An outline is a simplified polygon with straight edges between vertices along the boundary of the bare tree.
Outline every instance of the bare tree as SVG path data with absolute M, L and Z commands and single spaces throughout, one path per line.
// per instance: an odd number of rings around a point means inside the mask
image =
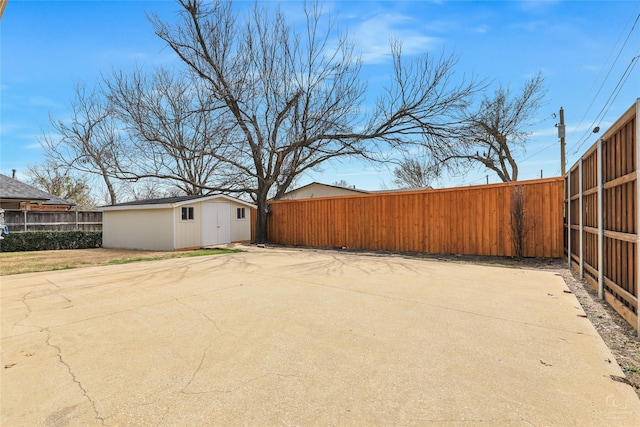
M 535 116 L 543 105 L 547 90 L 544 84 L 544 77 L 539 73 L 528 79 L 520 93 L 513 95 L 508 87 L 499 86 L 492 96 L 484 95 L 477 112 L 468 116 L 468 125 L 459 145 L 451 145 L 452 151 L 440 157 L 443 162 L 451 164 L 464 168 L 475 165 L 481 165 L 496 173 L 503 182 L 518 181 L 518 165 L 516 159 L 518 152 L 525 150 L 526 143 L 531 133 L 528 129 L 534 124 Z
M 128 186 L 128 194 L 132 200 L 143 200 L 173 197 L 184 195 L 184 192 L 179 187 L 172 185 L 167 186 L 167 181 L 163 179 L 146 179 L 135 185 Z
M 53 133 L 44 134 L 41 140 L 47 159 L 56 164 L 85 173 L 96 174 L 100 176 L 106 185 L 112 205 L 117 202 L 117 194 L 113 179 L 116 168 L 116 162 L 119 156 L 119 144 L 120 134 L 114 121 L 111 106 L 98 89 L 88 90 L 83 82 L 75 85 L 75 97 L 71 104 L 72 112 L 70 121 L 66 122 L 49 117 Z
M 398 186 L 402 188 L 413 188 L 413 189 L 430 187 L 434 180 L 440 176 L 440 169 L 438 164 L 434 163 L 432 158 L 429 154 L 410 157 L 406 156 L 400 161 L 399 165 L 395 167 L 393 172 L 394 176 L 393 182 Z
M 89 182 L 86 176 L 74 176 L 69 168 L 56 164 L 49 160 L 40 165 L 32 165 L 27 168 L 25 173 L 28 178 L 28 182 L 35 187 L 47 192 L 65 199 L 74 201 L 80 208 L 91 208 L 95 207 L 95 202 L 92 197 Z
M 226 136 L 232 129 L 227 129 L 229 121 L 216 100 L 211 98 L 202 81 L 170 73 L 160 68 L 148 77 L 139 69 L 130 74 L 115 72 L 105 83 L 115 112 L 127 131 L 128 137 L 123 155 L 118 161 L 118 176 L 129 181 L 137 181 L 143 179 L 164 180 L 172 182 L 184 193 L 190 195 L 206 194 L 211 188 L 233 188 L 240 180 L 220 157 L 232 159 L 237 155 L 237 148 L 226 143 Z
M 476 86 L 474 82 L 453 83 L 454 56 L 434 60 L 428 55 L 407 63 L 403 60 L 399 43 L 392 43 L 393 71 L 391 82 L 370 112 L 363 109 L 366 85 L 360 77 L 361 62 L 351 42 L 341 35 L 334 39 L 333 22 L 323 23 L 319 4 L 305 6 L 306 32 L 298 34 L 291 28 L 280 10 L 272 13 L 256 2 L 246 23 L 240 23 L 229 2 L 221 1 L 206 3 L 196 0 L 179 0 L 181 20 L 176 24 L 165 23 L 157 17 L 151 18 L 156 32 L 209 91 L 211 103 L 225 127 L 224 144 L 210 154 L 227 166 L 234 176 L 247 177 L 232 188 L 210 186 L 209 189 L 250 194 L 258 206 L 257 242 L 266 242 L 267 206 L 268 196 L 278 198 L 285 193 L 296 176 L 331 159 L 347 156 L 362 156 L 370 158 L 377 145 L 383 143 L 395 148 L 421 144 L 434 148 L 450 138 L 460 123 L 459 112 L 466 106 Z

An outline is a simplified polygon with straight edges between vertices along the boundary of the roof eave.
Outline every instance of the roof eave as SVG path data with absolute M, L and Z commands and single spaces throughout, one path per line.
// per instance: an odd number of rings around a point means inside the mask
M 145 205 L 125 205 L 109 206 L 105 206 L 98 208 L 102 211 L 111 211 L 132 210 L 136 210 L 159 209 L 170 209 L 174 207 L 174 204 L 147 204 Z
M 178 207 L 185 205 L 191 204 L 195 202 L 205 202 L 210 200 L 219 199 L 224 199 L 229 201 L 247 206 L 247 207 L 256 208 L 254 204 L 237 199 L 223 194 L 204 196 L 201 198 L 188 200 L 174 203 L 173 206 Z
M 25 201 L 23 202 L 41 202 L 51 200 L 48 198 L 30 198 L 18 197 L 4 196 L 0 196 L 0 200 Z
M 204 196 L 201 198 L 187 200 L 173 203 L 157 204 L 124 205 L 112 206 L 105 206 L 100 208 L 101 211 L 111 211 L 134 210 L 161 209 L 171 209 L 195 203 L 199 203 L 217 199 L 223 199 L 255 209 L 256 205 L 224 195 L 212 195 L 210 196 Z

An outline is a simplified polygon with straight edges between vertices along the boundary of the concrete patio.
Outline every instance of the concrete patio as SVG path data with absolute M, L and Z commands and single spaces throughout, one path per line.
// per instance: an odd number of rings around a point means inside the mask
M 560 277 L 550 272 L 483 266 L 381 255 L 358 255 L 330 251 L 255 249 L 241 253 L 1 277 L 1 426 L 122 425 L 488 425 L 640 425 L 640 401 L 631 387 L 610 377 L 624 375 L 570 292 Z

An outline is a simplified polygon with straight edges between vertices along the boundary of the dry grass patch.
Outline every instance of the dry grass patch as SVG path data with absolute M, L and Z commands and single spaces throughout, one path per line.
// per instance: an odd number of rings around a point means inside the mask
M 90 266 L 94 266 L 156 260 L 183 257 L 202 256 L 236 252 L 242 251 L 237 249 L 206 249 L 194 251 L 176 252 L 168 252 L 110 249 L 98 248 L 94 249 L 60 250 L 45 251 L 15 252 L 0 253 L 0 275 L 6 275 L 35 272 L 69 269 Z

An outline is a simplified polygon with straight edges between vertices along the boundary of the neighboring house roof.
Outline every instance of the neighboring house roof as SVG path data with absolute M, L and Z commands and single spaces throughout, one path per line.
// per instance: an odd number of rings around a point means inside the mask
M 431 186 L 428 186 L 424 187 L 410 188 L 408 187 L 395 189 L 373 190 L 369 192 L 374 194 L 381 193 L 407 192 L 411 192 L 422 191 L 431 190 L 435 189 Z
M 104 206 L 99 209 L 105 211 L 139 209 L 162 209 L 173 208 L 188 204 L 192 202 L 203 202 L 216 199 L 223 199 L 244 205 L 248 207 L 255 208 L 255 205 L 223 194 L 205 195 L 193 195 L 172 197 L 153 199 L 139 200 L 115 204 L 116 205 Z
M 365 194 L 369 194 L 370 191 L 354 188 L 356 187 L 345 187 L 334 185 L 327 184 L 316 182 L 311 183 L 287 192 L 283 195 L 281 199 L 286 199 L 292 195 L 310 189 L 310 187 L 322 187 L 328 190 L 336 189 L 342 192 L 347 192 Z
M 313 182 L 311 183 L 293 190 L 287 193 L 284 194 L 287 194 L 296 191 L 301 190 L 314 185 L 327 187 L 339 189 L 343 190 L 347 190 L 355 192 L 364 193 L 369 193 L 369 191 L 360 189 L 357 189 L 355 186 L 351 187 L 346 187 L 335 185 L 326 184 L 318 182 Z
M 40 202 L 45 205 L 54 205 L 75 206 L 74 202 L 67 200 L 38 189 L 34 187 L 2 174 L 0 174 L 0 199 L 11 200 L 15 200 L 35 202 Z

